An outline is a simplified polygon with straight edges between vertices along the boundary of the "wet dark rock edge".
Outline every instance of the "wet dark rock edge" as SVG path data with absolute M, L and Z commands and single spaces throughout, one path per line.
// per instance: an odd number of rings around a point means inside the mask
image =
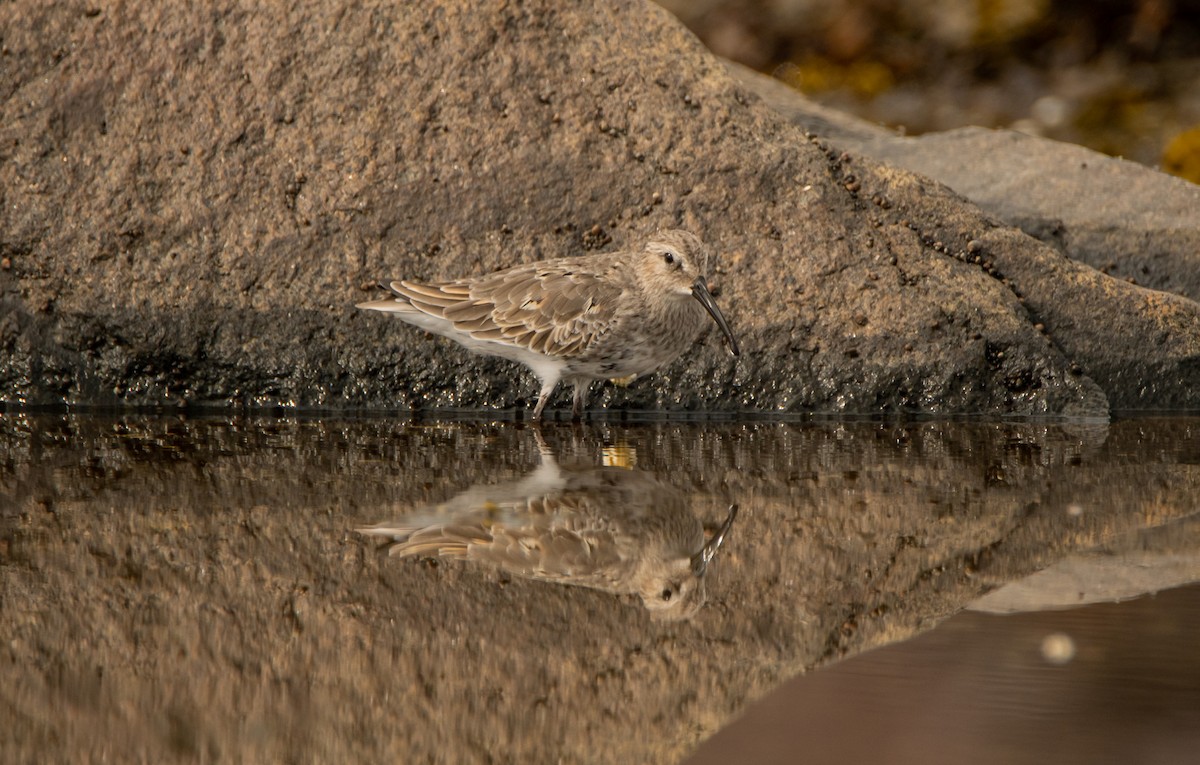
M 1188 409 L 1200 405 L 1200 307 L 1190 300 L 1113 279 L 1019 233 L 936 182 L 868 159 L 869 130 L 852 146 L 844 135 L 806 135 L 758 100 L 664 11 L 635 1 L 570 7 L 534 2 L 486 12 L 449 2 L 398 15 L 391 5 L 345 16 L 333 3 L 309 0 L 283 14 L 229 3 L 208 14 L 187 8 L 156 16 L 138 5 L 96 10 L 80 4 L 9 3 L 1 10 L 13 67 L 4 70 L 0 233 L 0 399 L 12 407 L 33 403 L 291 406 L 425 410 L 447 407 L 522 406 L 535 389 L 531 374 L 352 310 L 361 286 L 389 273 L 429 276 L 469 273 L 530 259 L 631 244 L 656 228 L 684 225 L 714 243 L 719 259 L 713 282 L 747 352 L 736 365 L 707 337 L 675 364 L 628 389 L 598 388 L 595 403 L 609 408 L 678 411 L 897 412 L 1104 416 L 1110 408 Z M 314 45 L 308 29 L 338 30 Z M 832 132 L 840 116 L 811 125 Z M 387 18 L 386 34 L 366 19 Z

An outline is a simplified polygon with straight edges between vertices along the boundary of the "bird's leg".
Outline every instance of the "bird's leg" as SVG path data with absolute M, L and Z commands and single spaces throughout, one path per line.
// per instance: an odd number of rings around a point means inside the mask
M 573 399 L 572 414 L 573 420 L 577 421 L 581 419 L 590 387 L 590 382 L 585 379 L 578 379 L 575 383 Z
M 541 430 L 540 423 L 535 423 L 531 429 L 534 435 L 535 440 L 539 453 L 540 458 L 544 462 L 548 460 L 553 461 L 553 454 L 544 437 Z
M 540 421 L 542 417 L 542 413 L 547 403 L 557 384 L 557 378 L 543 381 L 538 400 L 533 411 L 532 418 L 535 421 Z

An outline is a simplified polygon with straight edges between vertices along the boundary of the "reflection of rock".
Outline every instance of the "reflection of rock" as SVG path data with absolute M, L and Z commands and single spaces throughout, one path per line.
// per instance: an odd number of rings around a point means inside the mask
M 0 727 L 0 748 L 14 761 L 72 761 L 100 748 L 116 761 L 179 759 L 179 736 L 211 753 L 236 751 L 253 761 L 359 760 L 552 762 L 675 763 L 783 678 L 917 634 L 985 593 L 1086 549 L 1155 551 L 1200 557 L 1200 527 L 1188 519 L 1200 494 L 1200 446 L 1195 419 L 1117 419 L 1104 439 L 1083 441 L 1073 427 L 1027 422 L 842 422 L 621 425 L 607 422 L 546 431 L 572 440 L 558 453 L 596 453 L 598 443 L 621 444 L 606 457 L 666 478 L 704 508 L 702 497 L 737 496 L 743 507 L 732 549 L 720 551 L 720 584 L 697 619 L 657 630 L 640 608 L 620 607 L 611 595 L 520 580 L 500 588 L 469 564 L 417 565 L 372 554 L 346 527 L 375 522 L 386 509 L 433 505 L 460 487 L 526 473 L 533 460 L 526 429 L 500 425 L 428 425 L 384 419 L 93 417 L 71 414 L 0 415 L 0 575 L 5 601 L 0 626 L 0 683 L 31 724 Z
M 1195 554 L 1165 554 L 1135 551 L 1115 556 L 1091 552 L 1078 554 L 1023 579 L 1012 582 L 969 604 L 971 610 L 995 613 L 1012 613 L 1071 608 L 1093 603 L 1116 602 L 1200 581 L 1200 558 Z
M 526 478 L 513 482 L 472 487 L 442 505 L 360 530 L 364 533 L 392 539 L 388 552 L 398 555 L 428 555 L 487 563 L 518 576 L 622 594 L 637 594 L 655 617 L 677 620 L 693 616 L 704 602 L 706 567 L 721 544 L 737 513 L 734 505 L 722 526 L 706 544 L 702 525 L 689 509 L 686 495 L 645 472 L 615 466 L 573 470 L 562 469 L 546 449 L 542 450 L 542 465 Z

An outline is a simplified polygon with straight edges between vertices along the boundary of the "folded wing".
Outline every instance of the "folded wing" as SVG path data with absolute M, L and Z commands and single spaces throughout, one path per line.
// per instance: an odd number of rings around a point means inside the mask
M 505 270 L 478 279 L 429 283 L 402 280 L 383 283 L 395 296 L 395 300 L 373 301 L 360 307 L 406 313 L 409 307 L 434 321 L 412 321 L 421 325 L 445 322 L 456 331 L 469 334 L 474 339 L 515 345 L 536 352 L 567 358 L 584 355 L 613 325 L 622 287 L 594 271 L 581 269 L 576 261 L 548 262 Z

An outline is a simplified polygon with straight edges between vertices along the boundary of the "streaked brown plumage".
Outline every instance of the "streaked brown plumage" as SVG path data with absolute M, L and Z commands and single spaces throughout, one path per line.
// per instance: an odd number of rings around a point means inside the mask
M 706 543 L 702 525 L 689 508 L 686 495 L 645 472 L 621 467 L 595 467 L 579 470 L 561 469 L 545 449 L 541 467 L 520 481 L 472 487 L 444 504 L 358 531 L 387 539 L 389 552 L 394 555 L 439 557 L 483 563 L 531 579 L 592 588 L 618 594 L 636 594 L 657 619 L 682 619 L 696 614 L 706 597 L 704 582 L 708 567 L 737 515 L 733 506 L 724 522 Z
M 697 237 L 685 231 L 664 231 L 650 238 L 640 250 L 549 260 L 510 268 L 479 277 L 432 283 L 399 280 L 382 283 L 393 296 L 361 304 L 357 307 L 390 313 L 429 332 L 449 337 L 472 351 L 526 363 L 542 382 L 533 416 L 538 419 L 558 382 L 564 378 L 574 384 L 573 415 L 580 417 L 591 381 L 626 378 L 653 371 L 676 358 L 694 342 L 706 324 L 706 310 L 725 335 L 732 353 L 738 355 L 737 345 L 729 326 L 709 294 L 704 275 L 708 267 L 709 251 Z

